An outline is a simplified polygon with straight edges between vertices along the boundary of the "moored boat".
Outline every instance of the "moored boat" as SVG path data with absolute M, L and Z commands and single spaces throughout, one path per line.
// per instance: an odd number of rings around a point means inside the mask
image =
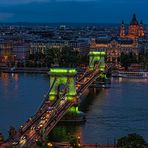
M 119 71 L 111 75 L 114 77 L 119 77 L 128 78 L 141 79 L 148 79 L 148 72 L 140 71 Z

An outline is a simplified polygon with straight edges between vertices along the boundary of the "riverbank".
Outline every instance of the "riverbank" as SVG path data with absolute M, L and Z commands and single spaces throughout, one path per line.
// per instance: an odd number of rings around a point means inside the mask
M 7 73 L 29 73 L 44 74 L 50 74 L 48 73 L 49 69 L 48 67 L 3 67 L 1 66 L 0 68 L 0 72 Z M 83 68 L 77 67 L 76 69 L 78 74 L 81 73 L 82 73 L 86 70 Z
M 43 68 L 29 67 L 19 67 L 15 68 L 7 67 L 0 67 L 0 72 L 9 73 L 36 73 L 47 74 L 49 69 L 50 68 L 45 67 Z
M 112 73 L 112 77 L 116 77 L 121 78 L 119 77 L 124 78 L 128 78 L 133 79 L 131 78 L 136 79 L 148 79 L 148 72 L 143 70 L 144 71 L 116 71 Z
M 79 147 L 82 148 L 120 148 L 115 145 L 107 144 L 106 145 L 104 144 L 105 145 L 97 144 L 80 144 Z M 63 143 L 65 142 L 61 143 L 53 143 L 52 145 L 56 146 L 54 147 L 65 148 L 74 148 L 67 143 Z M 3 145 L 0 145 L 1 148 L 4 148 L 9 147 L 9 146 L 5 144 L 1 144 Z
M 117 148 L 117 146 L 112 144 L 103 144 L 105 145 L 99 144 L 80 144 L 80 146 L 78 147 L 83 148 Z M 67 143 L 66 143 L 62 142 L 64 143 L 54 143 L 55 146 L 62 148 L 71 148 L 69 144 Z
M 112 87 L 109 89 L 98 89 L 100 90 L 91 89 L 87 90 L 84 95 L 87 97 L 79 109 L 86 114 L 86 120 L 85 124 L 77 125 L 78 124 L 70 125 L 61 125 L 61 124 L 54 128 L 53 134 L 55 134 L 55 137 L 62 138 L 59 140 L 64 141 L 67 137 L 67 133 L 70 133 L 70 135 L 81 135 L 81 143 L 100 144 L 113 144 L 114 140 L 124 136 L 130 133 L 137 133 L 141 135 L 148 141 L 148 133 L 147 135 L 148 127 L 148 117 L 147 119 L 148 111 L 148 98 L 147 100 L 148 92 L 148 80 L 140 79 L 120 79 L 112 78 Z M 40 105 L 43 101 L 43 97 L 49 89 L 49 83 L 50 79 L 47 75 L 43 74 L 12 74 L 0 74 L 0 102 L 0 113 L 1 119 L 0 133 L 1 131 L 6 138 L 8 134 L 7 131 L 9 128 L 9 126 L 17 127 L 21 125 L 30 117 L 34 114 Z

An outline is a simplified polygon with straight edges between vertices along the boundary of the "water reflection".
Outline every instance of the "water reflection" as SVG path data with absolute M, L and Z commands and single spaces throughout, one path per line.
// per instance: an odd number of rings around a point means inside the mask
M 18 85 L 19 75 L 17 74 L 12 74 L 14 73 L 10 74 L 6 73 L 1 73 L 0 76 L 1 85 L 2 89 L 1 87 L 2 91 L 1 92 L 3 97 L 4 95 L 7 99 L 8 94 L 9 96 L 10 90 L 10 89 L 13 89 L 10 91 L 13 91 L 13 96 L 15 97 L 17 95 L 18 89 Z M 13 82 L 13 87 L 11 88 L 11 86 Z
M 111 89 L 101 90 L 97 96 L 96 96 L 92 105 L 90 104 L 89 110 L 87 114 L 87 121 L 85 125 L 83 126 L 82 130 L 83 136 L 85 143 L 107 143 L 108 139 L 112 144 L 114 142 L 114 138 L 115 138 L 126 135 L 126 134 L 134 132 L 138 133 L 142 135 L 148 140 L 148 136 L 146 131 L 148 131 L 148 119 L 146 116 L 148 115 L 148 111 L 147 107 L 148 101 L 147 97 L 148 95 L 148 81 L 143 79 L 139 80 L 137 80 L 131 79 L 133 80 L 125 79 L 113 79 Z
M 148 140 L 148 133 L 147 135 L 148 127 L 148 90 L 148 80 L 142 79 L 113 79 L 112 84 L 110 89 L 87 89 L 82 99 L 86 100 L 82 102 L 79 107 L 80 110 L 86 113 L 87 120 L 85 124 L 81 125 L 59 125 L 54 129 L 50 135 L 51 140 L 59 140 L 63 141 L 67 140 L 67 132 L 74 136 L 80 135 L 81 139 L 81 142 L 93 144 L 98 143 L 102 144 L 105 143 L 113 143 L 115 138 L 129 134 L 134 132 L 143 136 Z M 49 80 L 48 76 L 44 75 L 28 74 L 8 74 L 0 73 L 0 114 L 1 118 L 0 127 L 0 132 L 7 134 L 6 133 L 10 125 L 17 127 L 23 123 L 31 116 L 35 113 L 37 109 L 40 105 L 43 100 L 44 93 L 45 95 L 49 87 Z
M 122 136 L 126 135 L 130 133 L 136 133 L 142 135 L 148 141 L 148 134 L 147 136 L 148 126 L 148 99 L 147 100 L 148 92 L 148 80 L 142 79 L 112 79 L 112 87 L 109 89 L 102 89 L 98 90 L 90 89 L 85 92 L 85 100 L 80 106 L 80 110 L 85 111 L 87 120 L 85 124 L 78 127 L 80 127 L 77 132 L 81 134 L 81 142 L 90 144 L 101 143 L 99 144 L 111 143 L 113 144 L 115 139 L 117 139 Z M 71 134 L 77 134 L 74 130 Z M 73 126 L 74 128 L 77 126 Z
M 8 93 L 8 89 L 7 88 L 9 84 L 9 74 L 4 73 L 0 73 L 0 80 L 2 87 L 1 86 L 1 91 L 2 95 L 5 95 L 5 97 Z
M 23 123 L 31 116 L 34 114 L 39 107 L 43 99 L 44 94 L 46 94 L 48 89 L 49 89 L 49 79 L 46 75 L 40 74 L 35 74 L 37 75 L 31 74 L 15 74 L 1 73 L 0 76 L 0 116 L 2 120 L 1 119 L 0 126 L 0 132 L 4 133 L 6 136 L 8 130 L 11 125 L 15 127 L 18 127 Z
M 89 111 L 91 106 L 94 104 L 95 100 L 95 99 L 99 94 L 100 96 L 100 92 L 105 89 L 97 89 L 89 88 L 91 89 L 87 89 L 86 92 L 85 92 L 83 97 L 82 98 L 83 101 L 81 103 L 79 107 L 79 110 L 85 112 L 85 113 Z M 100 99 L 100 101 L 104 101 L 102 100 Z
M 19 78 L 19 74 L 15 73 L 10 73 L 12 74 L 6 73 L 0 73 L 0 78 L 3 80 L 11 78 L 15 80 L 16 82 Z
M 63 125 L 65 124 L 60 124 L 58 125 L 53 129 L 49 135 L 49 140 L 55 142 L 68 142 L 71 135 L 72 136 L 77 137 L 81 137 L 81 132 L 80 134 L 81 129 L 80 131 L 80 126 L 79 126 L 75 124 L 69 124 Z
M 19 80 L 19 74 L 13 73 L 11 75 L 14 80 L 17 81 Z

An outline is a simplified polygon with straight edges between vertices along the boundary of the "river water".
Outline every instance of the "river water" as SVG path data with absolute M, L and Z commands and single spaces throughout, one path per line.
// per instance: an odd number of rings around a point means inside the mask
M 85 124 L 79 125 L 58 125 L 49 136 L 57 140 L 62 139 L 60 140 L 65 140 L 65 137 L 69 134 L 73 134 L 81 137 L 81 141 L 84 143 L 94 144 L 97 143 L 101 144 L 108 143 L 114 143 L 115 139 L 130 133 L 137 133 L 143 136 L 147 141 L 148 139 L 148 80 L 113 79 L 112 84 L 110 89 L 105 89 L 95 90 L 91 89 L 86 91 L 85 96 L 85 102 L 81 105 L 80 109 L 86 113 L 87 120 Z M 1 73 L 0 76 L 0 131 L 7 136 L 7 132 L 10 125 L 17 127 L 19 126 L 35 113 L 38 108 L 43 100 L 43 96 L 45 95 L 49 88 L 49 78 L 47 75 L 35 74 L 7 74 Z

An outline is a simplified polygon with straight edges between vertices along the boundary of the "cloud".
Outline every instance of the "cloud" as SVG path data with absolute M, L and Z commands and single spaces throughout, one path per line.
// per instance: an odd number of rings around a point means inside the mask
M 47 2 L 50 0 L 0 0 L 0 4 L 8 4 L 6 5 L 15 4 L 22 4 L 36 2 Z
M 0 12 L 0 21 L 6 20 L 13 17 L 15 15 L 12 13 L 4 12 Z
M 110 3 L 142 3 L 140 4 L 145 3 L 148 1 L 146 0 L 0 0 L 0 4 L 4 4 L 9 5 L 16 4 L 14 5 L 19 4 L 23 4 L 37 2 L 41 3 L 48 2 L 52 2 L 56 3 L 61 2 L 92 2 L 103 3 L 107 3 L 105 4 Z
M 12 0 L 11 1 L 13 1 L 13 5 L 0 5 L 1 18 L 0 20 L 1 22 L 6 20 L 8 22 L 101 22 L 105 23 L 107 22 L 120 23 L 123 18 L 126 24 L 131 20 L 132 13 L 136 13 L 137 15 L 138 20 L 143 19 L 143 23 L 148 23 L 148 19 L 147 17 L 148 11 L 147 7 L 148 1 L 140 0 L 24 0 L 26 2 L 24 3 L 23 4 L 23 0 Z M 0 0 L 0 4 L 3 1 L 5 0 L 3 0 Z M 5 1 L 6 2 L 10 0 L 6 0 Z
M 57 2 L 97 2 L 97 0 L 54 0 Z
M 54 0 L 52 1 L 59 2 L 66 2 L 64 1 L 68 2 L 72 2 L 70 1 L 75 2 L 92 2 L 105 3 L 132 3 L 130 2 L 134 3 L 132 2 L 141 3 L 145 3 L 148 1 L 146 0 Z M 52 0 L 48 0 L 50 1 Z

